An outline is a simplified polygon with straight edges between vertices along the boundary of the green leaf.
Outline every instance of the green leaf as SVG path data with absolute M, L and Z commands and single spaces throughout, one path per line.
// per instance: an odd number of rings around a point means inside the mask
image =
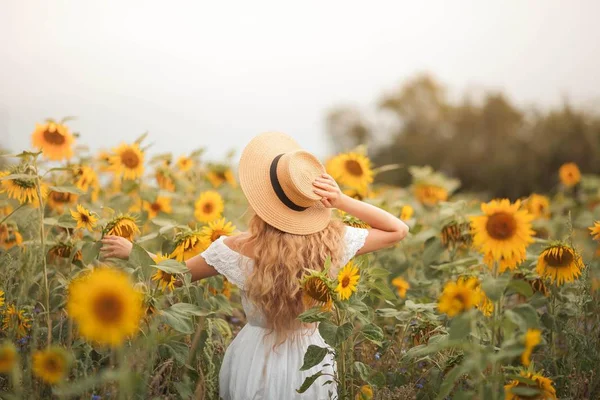
M 361 379 L 366 382 L 373 386 L 377 387 L 381 387 L 385 385 L 385 376 L 381 372 L 377 372 L 368 366 L 361 362 L 358 361 L 354 362 L 354 367 L 358 373 Z
M 189 268 L 184 264 L 175 260 L 169 259 L 161 261 L 158 265 L 152 265 L 156 268 L 165 272 L 172 274 L 182 274 L 190 272 Z
M 81 250 L 82 254 L 82 261 L 84 265 L 90 264 L 94 260 L 98 257 L 102 244 L 101 242 L 86 242 L 83 246 Z
M 129 257 L 128 262 L 135 267 L 142 267 L 141 269 L 143 272 L 144 276 L 147 276 L 153 273 L 153 272 L 150 266 L 155 264 L 154 260 L 150 256 L 146 250 L 140 246 L 134 243 L 131 251 Z
M 425 245 L 425 250 L 423 251 L 422 258 L 424 266 L 429 266 L 435 262 L 440 256 L 444 250 L 444 247 L 441 242 L 439 238 L 435 237 L 436 238 L 431 238 L 427 241 Z
M 371 368 L 363 363 L 358 361 L 354 361 L 354 366 L 360 377 L 363 381 L 368 382 L 369 377 L 372 373 L 373 372 Z
M 465 312 L 453 318 L 450 323 L 449 340 L 460 339 L 464 339 L 470 334 L 471 330 L 471 321 L 472 313 L 468 312 Z
M 302 367 L 301 366 L 300 371 L 304 371 L 309 369 L 319 364 L 325 357 L 329 353 L 329 349 L 314 345 L 309 345 L 309 346 L 304 356 L 304 359 Z
M 379 267 L 373 267 L 369 269 L 368 268 L 368 273 L 371 277 L 378 278 L 386 278 L 390 275 L 390 271 L 386 269 Z
M 466 361 L 461 364 L 454 367 L 449 373 L 445 375 L 440 388 L 438 395 L 436 399 L 440 400 L 446 398 L 450 393 L 454 387 L 456 382 L 461 376 L 465 374 L 471 369 L 471 365 Z
M 348 322 L 341 326 L 337 326 L 329 321 L 325 320 L 319 324 L 319 332 L 327 344 L 333 347 L 336 347 L 346 340 L 350 336 L 352 332 L 353 328 L 352 324 Z
M 489 299 L 494 302 L 499 300 L 501 296 L 504 292 L 507 286 L 510 279 L 508 275 L 503 275 L 497 278 L 495 278 L 490 276 L 483 280 L 482 284 L 482 288 Z
M 536 310 L 529 304 L 520 304 L 512 309 L 513 312 L 521 317 L 524 323 L 524 328 L 539 328 L 540 324 L 538 315 Z
M 298 316 L 299 320 L 306 323 L 311 323 L 325 321 L 327 318 L 328 314 L 322 311 L 320 307 L 314 307 L 305 311 Z
M 362 330 L 363 335 L 370 341 L 381 347 L 382 343 L 384 336 L 382 329 L 378 326 L 374 324 L 367 324 Z
M 300 388 L 296 390 L 299 393 L 304 393 L 319 377 L 323 375 L 323 374 L 322 370 L 306 378 Z
M 522 397 L 528 398 L 532 398 L 535 396 L 540 394 L 540 390 L 536 388 L 532 387 L 522 386 L 516 386 L 509 389 L 512 394 Z
M 508 286 L 508 288 L 515 292 L 520 294 L 528 298 L 532 296 L 533 295 L 533 291 L 529 283 L 521 279 L 514 279 L 516 280 L 511 280 Z
M 198 316 L 206 316 L 212 313 L 211 311 L 202 309 L 196 305 L 188 303 L 176 303 L 166 310 L 164 311 L 169 311 L 178 313 L 184 316 L 191 316 L 193 315 Z

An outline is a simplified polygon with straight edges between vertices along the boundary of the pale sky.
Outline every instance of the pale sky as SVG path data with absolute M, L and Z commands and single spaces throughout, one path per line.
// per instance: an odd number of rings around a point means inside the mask
M 382 94 L 420 71 L 430 71 L 456 94 L 474 86 L 505 90 L 518 104 L 558 104 L 565 93 L 576 103 L 596 102 L 600 96 L 600 1 L 522 0 L 498 1 L 239 1 L 3 0 L 0 5 L 0 144 L 14 151 L 28 148 L 35 122 L 49 117 L 78 116 L 69 126 L 82 134 L 80 141 L 95 150 L 115 146 L 121 141 L 131 141 L 147 130 L 155 152 L 173 151 L 176 155 L 207 145 L 209 158 L 218 158 L 231 148 L 239 149 L 255 134 L 272 129 L 292 134 L 305 147 L 321 156 L 328 155 L 324 118 L 329 108 L 343 103 L 371 109 Z

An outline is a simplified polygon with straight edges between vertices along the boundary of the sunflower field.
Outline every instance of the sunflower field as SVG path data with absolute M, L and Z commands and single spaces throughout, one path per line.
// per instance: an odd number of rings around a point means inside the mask
M 219 163 L 205 162 L 202 149 L 181 155 L 148 153 L 144 135 L 133 143 L 119 143 L 98 153 L 89 151 L 68 127 L 69 121 L 48 120 L 34 127 L 31 150 L 4 156 L 0 173 L 0 399 L 218 399 L 218 372 L 226 347 L 245 322 L 237 288 L 219 276 L 192 283 L 184 261 L 201 252 L 222 235 L 235 235 L 247 226 L 247 205 L 237 183 L 233 155 Z M 522 199 L 484 199 L 460 190 L 460 182 L 426 166 L 408 167 L 413 182 L 407 188 L 378 185 L 376 174 L 402 167 L 394 165 L 374 167 L 361 147 L 324 160 L 327 169 L 347 194 L 386 209 L 404 220 L 412 229 L 408 237 L 393 248 L 356 258 L 331 277 L 328 264 L 306 273 L 300 281 L 307 310 L 298 318 L 307 323 L 319 322 L 319 330 L 329 347 L 310 346 L 298 371 L 312 368 L 333 352 L 338 373 L 330 378 L 333 399 L 600 399 L 600 267 L 599 263 L 600 217 L 600 177 L 584 174 L 571 162 L 553 172 L 557 185 L 551 194 L 533 193 Z M 104 257 L 100 239 L 106 235 L 122 236 L 134 244 L 128 261 Z M 345 213 L 335 213 L 347 225 L 365 227 L 365 223 Z M 319 371 L 296 390 L 303 392 L 318 379 Z

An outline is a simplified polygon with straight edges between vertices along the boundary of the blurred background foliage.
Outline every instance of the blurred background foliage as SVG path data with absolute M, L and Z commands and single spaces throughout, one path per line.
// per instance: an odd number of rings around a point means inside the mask
M 476 192 L 489 197 L 507 197 L 513 199 L 535 192 L 552 193 L 558 182 L 556 172 L 564 162 L 575 162 L 585 174 L 600 173 L 600 117 L 598 113 L 575 106 L 567 100 L 559 107 L 544 109 L 536 107 L 521 107 L 511 102 L 507 95 L 499 91 L 487 91 L 479 94 L 467 93 L 457 100 L 451 99 L 445 86 L 429 74 L 420 74 L 406 81 L 396 89 L 382 95 L 374 111 L 350 106 L 339 106 L 329 111 L 326 121 L 328 134 L 336 151 L 346 151 L 360 144 L 368 144 L 368 155 L 376 165 L 401 163 L 403 168 L 379 174 L 378 181 L 406 187 L 412 179 L 407 167 L 411 165 L 430 165 L 435 169 L 462 180 L 462 191 Z

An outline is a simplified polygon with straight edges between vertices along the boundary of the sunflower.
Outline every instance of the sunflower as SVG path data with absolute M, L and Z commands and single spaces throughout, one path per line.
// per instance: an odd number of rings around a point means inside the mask
M 561 181 L 564 186 L 568 187 L 572 187 L 579 183 L 581 179 L 581 174 L 577 164 L 573 163 L 565 163 L 560 167 L 559 172 L 559 176 Z
M 355 189 L 366 190 L 369 184 L 373 182 L 373 178 L 374 174 L 371 168 L 371 163 L 368 157 L 361 154 L 353 152 L 338 154 L 327 162 L 326 167 L 327 172 L 337 181 L 341 184 Z
M 470 229 L 470 224 L 453 221 L 443 226 L 441 230 L 441 243 L 446 247 L 464 247 L 470 244 L 471 240 Z
M 70 159 L 73 155 L 72 145 L 74 141 L 74 137 L 66 126 L 52 121 L 45 124 L 36 124 L 36 128 L 32 134 L 32 143 L 34 147 L 41 149 L 44 156 L 51 160 L 59 161 L 65 159 Z
M 536 329 L 528 329 L 524 337 L 524 341 L 525 349 L 521 356 L 521 361 L 524 366 L 529 366 L 530 362 L 530 357 L 534 348 L 541 342 L 541 334 L 540 330 Z
M 481 283 L 477 277 L 471 276 L 462 276 L 458 278 L 457 282 L 466 286 L 473 288 L 476 292 L 476 294 L 479 298 L 478 302 L 474 307 L 478 309 L 487 317 L 489 317 L 493 314 L 494 306 L 493 302 L 488 298 L 486 294 L 481 287 Z
M 196 231 L 192 231 L 190 232 L 183 232 L 178 234 L 175 238 L 175 248 L 169 257 L 181 262 L 185 261 L 207 249 L 210 244 L 210 240 L 202 232 Z
M 91 167 L 87 166 L 75 166 L 72 171 L 75 186 L 84 192 L 88 192 L 91 187 L 92 191 L 92 200 L 93 202 L 97 201 L 98 195 L 100 188 L 99 180 L 97 174 Z
M 138 330 L 139 324 L 144 312 L 142 305 L 142 296 L 140 292 L 135 290 L 126 274 L 118 270 L 105 267 L 101 267 L 88 272 L 74 280 L 69 287 L 67 303 L 67 311 L 71 318 L 77 322 L 81 335 L 88 340 L 104 345 L 118 346 L 129 337 L 133 336 Z
M 550 202 L 548 197 L 543 195 L 535 194 L 535 193 L 530 195 L 526 202 L 527 211 L 537 219 L 548 219 L 550 216 L 549 210 Z
M 503 273 L 507 270 L 513 271 L 526 259 L 526 254 L 525 250 L 518 253 L 514 253 L 510 256 L 506 257 L 502 255 L 499 259 L 495 259 L 491 253 L 485 254 L 484 259 L 484 263 L 487 264 L 491 270 L 497 262 L 498 268 L 498 272 Z
M 21 338 L 27 335 L 27 331 L 31 328 L 31 319 L 25 314 L 25 310 L 18 310 L 14 304 L 9 304 L 4 313 L 3 323 L 2 328 L 6 331 L 10 329 L 15 329 L 17 338 Z
M 15 347 L 12 343 L 8 341 L 4 341 L 0 347 L 0 373 L 6 374 L 11 371 L 16 364 L 18 359 L 17 351 Z
M 339 294 L 340 300 L 345 300 L 350 298 L 353 293 L 357 291 L 357 285 L 360 277 L 358 269 L 351 260 L 339 273 L 337 278 L 338 284 L 334 291 Z
M 38 350 L 33 355 L 33 363 L 32 368 L 34 375 L 38 377 L 48 384 L 55 384 L 61 382 L 67 375 L 69 371 L 70 358 L 63 348 L 57 346 L 53 346 L 43 350 Z
M 228 299 L 230 299 L 231 295 L 232 287 L 233 286 L 224 276 L 223 278 L 223 287 L 221 293 L 222 294 Z
M 159 187 L 160 188 L 166 191 L 173 192 L 175 191 L 175 183 L 170 170 L 168 167 L 161 167 L 156 170 L 155 178 Z
M 392 285 L 396 287 L 398 294 L 401 298 L 405 298 L 407 290 L 410 288 L 410 284 L 405 280 L 401 277 L 397 277 L 392 280 Z
M 76 229 L 86 229 L 93 232 L 93 229 L 96 225 L 97 221 L 97 217 L 95 216 L 88 210 L 84 207 L 78 203 L 76 210 L 70 210 L 71 216 L 77 223 Z
M 599 241 L 600 241 L 600 221 L 595 221 L 594 224 L 594 226 L 588 228 L 590 231 L 590 235 L 593 236 L 593 239 Z
M 215 166 L 205 175 L 214 188 L 219 188 L 222 184 L 227 183 L 232 187 L 237 187 L 234 175 L 230 168 L 225 166 Z
M 99 166 L 99 170 L 103 172 L 111 172 L 112 160 L 113 155 L 109 152 L 105 151 L 101 151 L 97 154 L 96 158 L 100 165 Z
M 347 189 L 343 190 L 343 193 L 352 198 L 363 201 L 363 200 L 373 198 L 375 197 L 375 195 L 372 191 L 367 188 L 356 189 L 352 188 L 353 189 Z
M 302 278 L 300 284 L 302 291 L 302 299 L 305 306 L 307 308 L 318 306 L 324 311 L 327 311 L 331 309 L 333 302 L 333 291 L 329 280 L 324 272 L 312 270 Z
M 168 288 L 172 291 L 175 287 L 175 283 L 177 280 L 174 275 L 168 273 L 159 269 L 155 273 L 152 277 L 152 281 L 157 281 L 157 284 L 161 287 L 163 291 Z M 168 255 L 164 255 L 159 253 L 152 257 L 154 261 L 157 265 L 162 261 L 169 259 Z
M 52 263 L 62 258 L 62 259 L 69 258 L 73 251 L 74 247 L 72 244 L 64 243 L 59 243 L 54 246 L 48 251 L 48 258 Z M 82 254 L 80 250 L 78 250 L 73 257 L 73 261 L 82 261 Z
M 195 211 L 194 213 L 195 217 L 198 221 L 207 223 L 215 220 L 221 218 L 221 214 L 224 209 L 223 199 L 219 193 L 215 191 L 206 191 L 201 193 L 195 204 Z
M 216 221 L 210 222 L 208 226 L 203 227 L 202 234 L 210 240 L 210 244 L 214 242 L 222 236 L 230 236 L 234 232 L 236 228 L 231 222 L 227 222 L 225 218 Z
M 120 215 L 115 218 L 108 223 L 103 230 L 103 235 L 113 235 L 122 237 L 130 241 L 133 241 L 134 235 L 141 233 L 136 223 L 135 218 L 130 215 Z
M 144 154 L 137 143 L 130 145 L 123 143 L 118 147 L 113 149 L 115 155 L 111 156 L 110 163 L 111 169 L 118 176 L 122 175 L 124 180 L 134 180 L 142 176 L 144 171 Z
M 556 243 L 549 246 L 543 250 L 538 259 L 536 271 L 541 277 L 548 279 L 553 283 L 560 285 L 566 282 L 572 282 L 580 276 L 584 265 L 581 257 L 574 248 L 568 245 L 560 243 Z
M 67 192 L 61 192 L 51 191 L 48 196 L 48 199 L 47 203 L 51 210 L 56 211 L 61 214 L 63 213 L 64 205 L 68 206 L 77 202 L 78 196 L 75 194 Z
M 171 202 L 171 197 L 158 196 L 155 201 L 151 203 L 147 201 L 143 201 L 143 207 L 148 213 L 148 218 L 151 219 L 157 217 L 158 213 L 162 212 L 169 215 L 172 211 Z
M 355 400 L 372 400 L 373 398 L 373 390 L 371 386 L 369 385 L 363 385 L 362 387 L 361 385 L 359 392 L 355 395 Z
M 423 204 L 427 206 L 433 206 L 441 202 L 447 201 L 449 196 L 449 192 L 444 188 L 440 186 L 424 183 L 419 183 L 414 185 L 413 190 L 415 197 Z
M 366 229 L 370 228 L 370 225 L 369 225 L 365 222 L 343 211 L 339 210 L 337 210 L 342 220 L 342 221 L 345 225 L 357 228 L 361 228 Z
M 481 292 L 479 288 L 479 283 L 477 279 L 459 279 L 455 282 L 450 282 L 446 283 L 438 302 L 438 308 L 440 312 L 445 313 L 450 317 L 453 317 L 464 311 L 468 310 L 478 305 L 480 301 Z
M 414 213 L 414 209 L 409 205 L 404 205 L 401 210 L 400 215 L 400 219 L 404 221 L 406 221 L 411 219 Z
M 194 165 L 194 161 L 190 158 L 182 155 L 178 159 L 176 163 L 176 164 L 178 168 L 181 172 L 186 172 L 190 170 Z
M 553 386 L 553 381 L 550 379 L 536 373 L 521 371 L 520 374 L 522 380 L 516 379 L 504 386 L 505 392 L 505 400 L 557 400 L 556 392 Z M 520 395 L 516 394 L 510 390 L 514 388 L 524 388 L 537 390 L 537 394 Z
M 533 236 L 534 232 L 531 228 L 531 221 L 534 217 L 524 210 L 519 210 L 520 205 L 519 201 L 511 205 L 509 199 L 503 199 L 481 204 L 481 209 L 485 215 L 471 217 L 471 223 L 474 246 L 480 250 L 483 254 L 490 254 L 494 260 L 500 260 L 502 257 L 507 260 L 511 260 L 523 256 L 528 245 L 533 242 Z
M 0 181 L 0 193 L 7 192 L 9 198 L 18 200 L 20 204 L 28 203 L 35 207 L 38 207 L 39 201 L 36 185 L 36 179 L 33 168 L 24 164 L 20 164 L 15 166 L 9 171 L 0 172 L 0 178 L 13 174 L 24 175 L 31 175 L 31 178 L 25 178 L 7 179 Z M 43 198 L 47 197 L 48 189 L 46 185 L 42 183 L 40 189 Z
M 0 225 L 0 248 L 7 250 L 11 249 L 13 247 L 22 245 L 23 241 L 22 235 L 18 232 L 16 227 L 11 225 Z

